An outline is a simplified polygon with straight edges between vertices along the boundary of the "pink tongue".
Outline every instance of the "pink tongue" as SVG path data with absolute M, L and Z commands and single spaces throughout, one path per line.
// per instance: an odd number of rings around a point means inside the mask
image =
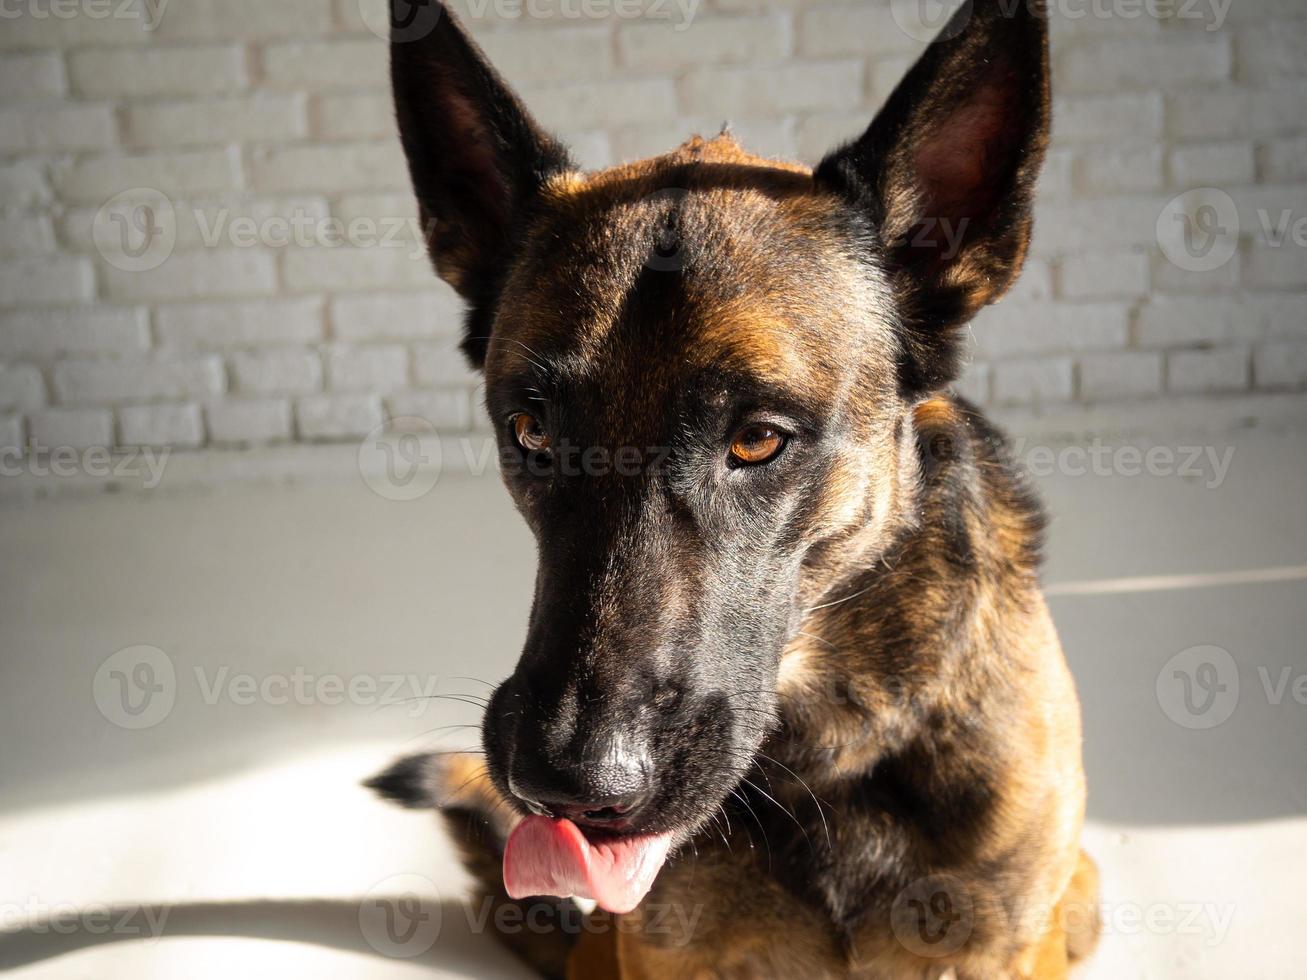
M 504 853 L 504 882 L 509 896 L 515 899 L 541 895 L 589 897 L 610 913 L 620 914 L 632 911 L 649 891 L 667 855 L 671 842 L 671 833 L 627 837 L 591 843 L 571 820 L 532 815 L 522 819 L 509 836 Z

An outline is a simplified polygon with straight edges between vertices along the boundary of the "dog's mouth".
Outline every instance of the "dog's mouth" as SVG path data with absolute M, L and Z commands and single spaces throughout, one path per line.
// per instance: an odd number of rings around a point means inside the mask
M 673 832 L 618 834 L 582 828 L 569 819 L 532 815 L 523 818 L 510 834 L 504 850 L 503 876 L 508 895 L 515 899 L 544 895 L 593 899 L 602 909 L 618 915 L 632 911 L 648 893 L 667 857 L 673 841 Z

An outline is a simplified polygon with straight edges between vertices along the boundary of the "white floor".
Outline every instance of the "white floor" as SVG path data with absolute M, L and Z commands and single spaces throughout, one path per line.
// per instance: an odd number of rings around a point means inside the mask
M 339 484 L 73 496 L 0 504 L 0 967 L 17 978 L 334 977 L 519 977 L 525 974 L 484 935 L 476 912 L 460 905 L 462 878 L 431 816 L 384 807 L 356 784 L 393 756 L 423 746 L 469 746 L 478 710 L 461 700 L 400 699 L 433 692 L 475 699 L 516 660 L 533 571 L 530 539 L 493 481 L 449 476 L 419 501 L 387 501 L 355 478 Z M 1307 679 L 1307 603 L 1307 522 L 1303 518 L 1307 437 L 1254 432 L 1166 443 L 1237 450 L 1222 481 L 1209 461 L 1196 475 L 1051 475 L 1039 481 L 1055 516 L 1046 581 L 1084 704 L 1091 813 L 1086 843 L 1102 865 L 1107 935 L 1085 978 L 1284 978 L 1302 975 L 1296 946 L 1307 862 Z M 167 690 L 140 715 L 123 714 L 110 654 L 142 644 L 164 652 L 153 679 Z M 1187 715 L 1174 671 L 1193 668 L 1193 646 L 1227 650 L 1233 666 L 1216 657 L 1217 704 L 1207 715 Z M 406 943 L 386 931 L 385 915 L 401 909 L 418 928 Z M 415 894 L 420 906 L 386 903 Z

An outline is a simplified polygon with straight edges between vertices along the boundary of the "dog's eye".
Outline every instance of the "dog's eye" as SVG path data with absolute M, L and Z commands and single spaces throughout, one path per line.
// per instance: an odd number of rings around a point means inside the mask
M 753 424 L 745 427 L 735 434 L 730 447 L 730 461 L 736 465 L 758 465 L 768 462 L 777 456 L 787 441 L 784 435 L 768 425 L 760 424 Z
M 551 441 L 535 417 L 525 413 L 519 413 L 512 420 L 515 439 L 522 448 L 529 452 L 542 452 L 549 449 Z

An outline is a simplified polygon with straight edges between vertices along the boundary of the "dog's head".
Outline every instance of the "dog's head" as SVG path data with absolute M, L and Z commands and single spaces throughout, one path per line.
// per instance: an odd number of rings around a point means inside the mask
M 447 13 L 426 30 L 398 35 L 391 51 L 398 120 L 436 269 L 469 303 L 464 352 L 485 375 L 486 403 L 501 446 L 505 482 L 538 540 L 539 566 L 528 635 L 519 665 L 491 698 L 483 730 L 490 771 L 502 793 L 523 810 L 568 819 L 593 841 L 685 835 L 705 822 L 740 779 L 776 718 L 781 657 L 810 610 L 854 563 L 873 558 L 910 514 L 917 462 L 911 410 L 955 377 L 960 332 L 977 309 L 1004 294 L 1019 271 L 1029 238 L 1031 198 L 1047 135 L 1047 30 L 1037 0 L 1006 5 L 968 1 L 860 138 L 832 152 L 814 171 L 748 156 L 727 136 L 693 140 L 666 156 L 594 174 L 577 171 L 560 144 L 544 133 Z

